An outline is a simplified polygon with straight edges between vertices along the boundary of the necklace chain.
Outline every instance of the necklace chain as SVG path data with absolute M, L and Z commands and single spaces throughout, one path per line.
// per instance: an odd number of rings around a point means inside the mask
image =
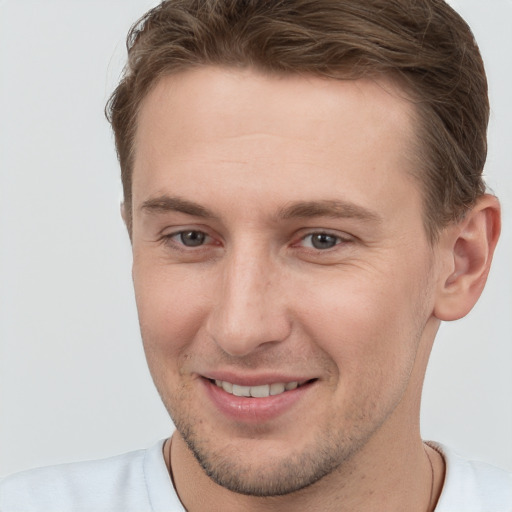
M 428 451 L 428 447 L 425 443 L 423 444 L 425 453 L 428 459 L 431 471 L 431 478 L 430 495 L 428 505 L 427 512 L 431 512 L 432 510 L 433 493 L 434 489 L 434 469 L 432 461 Z

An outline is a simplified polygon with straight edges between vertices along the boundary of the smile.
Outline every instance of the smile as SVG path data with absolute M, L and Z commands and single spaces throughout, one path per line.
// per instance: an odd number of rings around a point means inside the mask
M 203 388 L 216 410 L 221 412 L 228 419 L 239 424 L 261 424 L 277 419 L 296 406 L 302 403 L 309 398 L 319 378 L 302 379 L 297 376 L 258 376 L 227 376 L 216 375 L 200 379 L 205 384 Z
M 298 381 L 294 381 L 286 383 L 275 383 L 253 386 L 246 386 L 234 384 L 230 382 L 218 380 L 214 380 L 216 386 L 223 389 L 225 392 L 235 396 L 242 397 L 264 398 L 271 396 L 275 396 L 296 389 L 307 382 L 299 383 Z

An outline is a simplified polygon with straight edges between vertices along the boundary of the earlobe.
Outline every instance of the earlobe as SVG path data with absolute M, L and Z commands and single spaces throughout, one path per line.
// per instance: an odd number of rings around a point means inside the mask
M 434 312 L 437 319 L 447 321 L 456 320 L 467 315 L 476 303 L 482 292 L 486 282 L 495 248 L 499 237 L 501 224 L 500 217 L 500 207 L 498 199 L 491 195 L 486 194 L 478 199 L 476 203 L 463 220 L 455 225 L 448 227 L 442 235 L 442 243 L 447 249 L 444 257 L 446 271 L 440 277 L 438 292 Z
M 122 218 L 125 225 L 127 225 L 127 219 L 125 202 L 123 200 L 120 205 L 120 213 Z

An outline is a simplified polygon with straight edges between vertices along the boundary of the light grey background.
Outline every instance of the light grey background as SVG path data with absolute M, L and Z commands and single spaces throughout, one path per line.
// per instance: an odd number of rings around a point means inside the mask
M 145 0 L 96 0 L 85 2 L 66 0 L 0 0 L 0 476 L 28 467 L 110 455 L 146 446 L 171 432 L 172 425 L 157 396 L 144 362 L 131 286 L 129 243 L 119 216 L 121 192 L 112 137 L 102 112 L 106 100 L 117 81 L 124 59 L 124 37 L 131 23 L 156 2 Z M 512 2 L 508 0 L 456 0 L 452 2 L 472 25 L 487 64 L 493 110 L 490 131 L 490 150 L 487 168 L 488 183 L 503 200 L 503 235 L 487 288 L 480 303 L 467 319 L 442 327 L 427 376 L 423 407 L 423 437 L 447 443 L 463 454 L 512 469 L 512 195 L 512 103 L 510 94 L 512 77 Z

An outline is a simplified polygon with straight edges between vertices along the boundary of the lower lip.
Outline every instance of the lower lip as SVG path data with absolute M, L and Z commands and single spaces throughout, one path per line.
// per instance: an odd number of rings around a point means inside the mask
M 242 397 L 236 396 L 226 392 L 214 383 L 207 379 L 202 379 L 207 394 L 217 409 L 230 419 L 246 423 L 260 423 L 272 420 L 282 415 L 291 409 L 301 400 L 314 384 L 314 382 L 307 383 L 298 387 L 294 390 L 286 391 L 280 394 L 262 398 Z

